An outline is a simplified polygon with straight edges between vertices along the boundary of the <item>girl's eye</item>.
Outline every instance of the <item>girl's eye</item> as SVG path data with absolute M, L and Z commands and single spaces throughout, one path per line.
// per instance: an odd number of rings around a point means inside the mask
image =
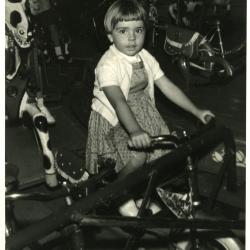
M 144 28 L 139 28 L 135 30 L 137 31 L 135 32 L 139 33 L 143 33 L 144 32 Z
M 120 29 L 118 32 L 121 34 L 126 34 L 126 30 L 124 29 Z

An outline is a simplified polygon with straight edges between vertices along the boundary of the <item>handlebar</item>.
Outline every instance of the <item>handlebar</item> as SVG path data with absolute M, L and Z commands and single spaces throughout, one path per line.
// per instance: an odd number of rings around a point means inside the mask
M 178 148 L 179 145 L 185 143 L 187 140 L 192 138 L 192 135 L 188 136 L 185 130 L 182 130 L 182 136 L 180 137 L 175 136 L 171 134 L 165 135 L 150 136 L 151 141 L 150 144 L 149 148 L 160 147 L 162 147 L 170 149 L 174 149 Z M 209 128 L 215 124 L 215 119 L 214 117 L 210 115 L 206 115 L 205 119 L 206 123 L 206 124 L 200 122 L 200 125 L 197 125 L 200 127 L 199 131 L 195 133 L 198 134 Z M 133 149 L 134 147 L 132 146 L 128 146 Z
M 169 147 L 167 148 L 172 149 L 177 148 L 180 143 L 180 139 L 177 137 L 173 135 L 161 135 L 157 136 L 151 136 L 151 147 L 160 146 Z
M 63 186 L 59 189 L 52 192 L 17 192 L 12 192 L 8 194 L 8 192 L 5 196 L 5 200 L 7 201 L 24 200 L 28 200 L 47 201 L 53 200 L 55 199 L 66 196 L 70 194 L 70 189 L 63 185 L 61 185 Z
M 178 146 L 186 141 L 188 137 L 186 131 L 184 130 L 182 130 L 182 137 L 178 137 L 173 135 L 165 135 L 151 136 L 151 146 L 153 147 L 157 145 L 158 146 L 168 146 L 171 148 L 177 148 Z M 210 115 L 206 115 L 205 118 L 206 124 L 201 123 L 201 130 L 206 129 L 206 128 L 214 125 L 215 123 L 215 119 L 214 117 Z

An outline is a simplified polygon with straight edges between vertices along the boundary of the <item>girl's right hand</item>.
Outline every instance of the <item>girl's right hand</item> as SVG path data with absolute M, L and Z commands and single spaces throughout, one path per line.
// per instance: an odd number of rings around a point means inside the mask
M 204 124 L 207 124 L 211 119 L 215 118 L 215 115 L 209 110 L 198 110 L 196 114 L 197 118 Z
M 151 136 L 150 138 L 149 134 L 142 130 L 139 131 L 134 133 L 133 132 L 130 136 L 130 140 L 128 142 L 129 147 L 137 149 L 141 149 L 150 147 L 151 141 Z

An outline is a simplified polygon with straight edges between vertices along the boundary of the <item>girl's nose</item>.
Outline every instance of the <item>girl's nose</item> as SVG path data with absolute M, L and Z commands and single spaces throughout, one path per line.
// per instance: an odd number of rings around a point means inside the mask
M 129 32 L 128 36 L 128 40 L 132 40 L 131 41 L 135 40 L 135 32 L 131 31 L 132 32 Z

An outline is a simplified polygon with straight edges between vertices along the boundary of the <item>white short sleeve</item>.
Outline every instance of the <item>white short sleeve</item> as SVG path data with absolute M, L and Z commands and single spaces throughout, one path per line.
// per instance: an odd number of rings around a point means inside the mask
M 118 80 L 117 73 L 113 67 L 109 65 L 103 65 L 98 67 L 97 66 L 96 73 L 97 78 L 100 88 L 102 88 L 108 86 L 112 86 L 116 85 L 117 86 L 119 85 Z
M 156 62 L 154 66 L 154 70 L 153 74 L 154 80 L 156 80 L 160 78 L 164 75 L 164 73 L 160 67 L 159 63 L 156 61 L 154 62 Z
M 151 70 L 153 78 L 154 81 L 160 78 L 164 75 L 164 73 L 161 68 L 158 62 L 153 55 L 146 50 L 144 48 L 143 51 L 144 58 L 148 65 L 150 70 Z
M 153 79 L 156 80 L 160 78 L 164 75 L 164 73 L 161 68 L 159 64 L 156 59 L 152 56 L 152 65 L 153 63 L 152 67 L 153 75 Z

